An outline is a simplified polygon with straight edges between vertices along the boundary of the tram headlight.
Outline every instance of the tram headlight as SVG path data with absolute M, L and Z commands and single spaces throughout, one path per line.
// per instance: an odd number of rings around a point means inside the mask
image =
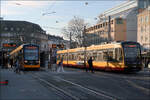
M 25 60 L 24 62 L 26 63 L 29 62 Z

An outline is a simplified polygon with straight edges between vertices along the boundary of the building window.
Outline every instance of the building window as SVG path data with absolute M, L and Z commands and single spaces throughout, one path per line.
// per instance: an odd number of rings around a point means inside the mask
M 106 27 L 108 23 L 106 21 Z
M 3 29 L 6 31 L 9 29 L 6 27 Z
M 116 24 L 123 24 L 123 19 L 121 18 L 117 18 L 116 20 Z
M 148 37 L 145 37 L 145 43 L 148 39 Z
M 143 36 L 141 36 L 141 41 L 143 41 Z
M 103 28 L 105 25 L 105 23 L 103 23 Z
M 10 30 L 13 31 L 14 29 L 12 26 Z
M 21 30 L 19 29 L 21 28 L 17 28 L 17 31 Z
M 143 23 L 142 18 L 141 16 L 141 23 Z
M 141 25 L 141 32 L 143 32 L 143 27 Z
M 113 20 L 112 19 L 111 24 L 113 24 Z
M 147 15 L 145 18 L 145 22 L 149 23 L 148 22 L 149 18 Z

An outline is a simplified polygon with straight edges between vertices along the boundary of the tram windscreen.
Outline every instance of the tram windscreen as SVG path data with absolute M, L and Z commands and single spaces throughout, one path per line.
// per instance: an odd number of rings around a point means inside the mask
M 134 61 L 140 58 L 140 46 L 136 44 L 125 44 L 124 47 L 124 54 L 126 61 L 128 60 L 132 61 L 130 60 Z
M 26 48 L 25 46 L 24 53 L 24 59 L 27 60 L 38 60 L 38 55 L 39 55 L 38 51 L 38 47 L 32 46 L 27 46 Z

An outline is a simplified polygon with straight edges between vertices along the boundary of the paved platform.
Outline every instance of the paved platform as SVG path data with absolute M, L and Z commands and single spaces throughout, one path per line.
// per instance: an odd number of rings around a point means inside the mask
M 0 88 L 0 100 L 47 100 L 55 98 L 55 100 L 57 99 L 57 96 L 53 93 L 44 87 L 30 76 L 31 75 L 21 74 L 17 74 L 11 70 L 9 69 L 1 69 L 0 73 L 0 77 L 1 81 L 8 80 L 8 85 L 2 85 L 1 83 Z M 60 100 L 59 96 L 58 99 Z

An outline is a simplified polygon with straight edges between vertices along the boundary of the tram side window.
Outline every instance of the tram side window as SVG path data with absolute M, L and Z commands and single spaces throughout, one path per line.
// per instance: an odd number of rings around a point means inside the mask
M 71 56 L 73 55 L 69 54 L 69 60 L 73 59 L 72 58 Z
M 67 54 L 64 54 L 63 60 L 66 60 Z
M 80 54 L 81 53 L 77 52 L 77 58 L 78 62 L 80 59 Z
M 107 51 L 103 51 L 103 60 L 106 61 L 107 61 L 108 56 L 108 52 Z
M 115 59 L 118 61 L 122 61 L 122 52 L 121 48 L 116 48 L 115 51 Z
M 96 61 L 97 61 L 97 52 L 93 52 L 93 60 Z
M 83 61 L 84 59 L 84 53 L 79 53 L 78 58 L 79 61 Z
M 74 56 L 74 60 L 77 60 L 77 53 L 75 53 Z
M 72 54 L 72 60 L 75 60 L 75 56 L 76 55 Z
M 98 56 L 98 61 L 103 61 L 103 59 L 102 52 L 98 52 L 97 56 L 98 54 L 97 58 Z
M 113 50 L 109 50 L 108 57 L 109 55 L 109 61 L 114 61 L 113 56 Z
M 89 52 L 86 53 L 87 57 L 86 55 L 87 59 L 88 60 L 89 60 L 91 55 Z

